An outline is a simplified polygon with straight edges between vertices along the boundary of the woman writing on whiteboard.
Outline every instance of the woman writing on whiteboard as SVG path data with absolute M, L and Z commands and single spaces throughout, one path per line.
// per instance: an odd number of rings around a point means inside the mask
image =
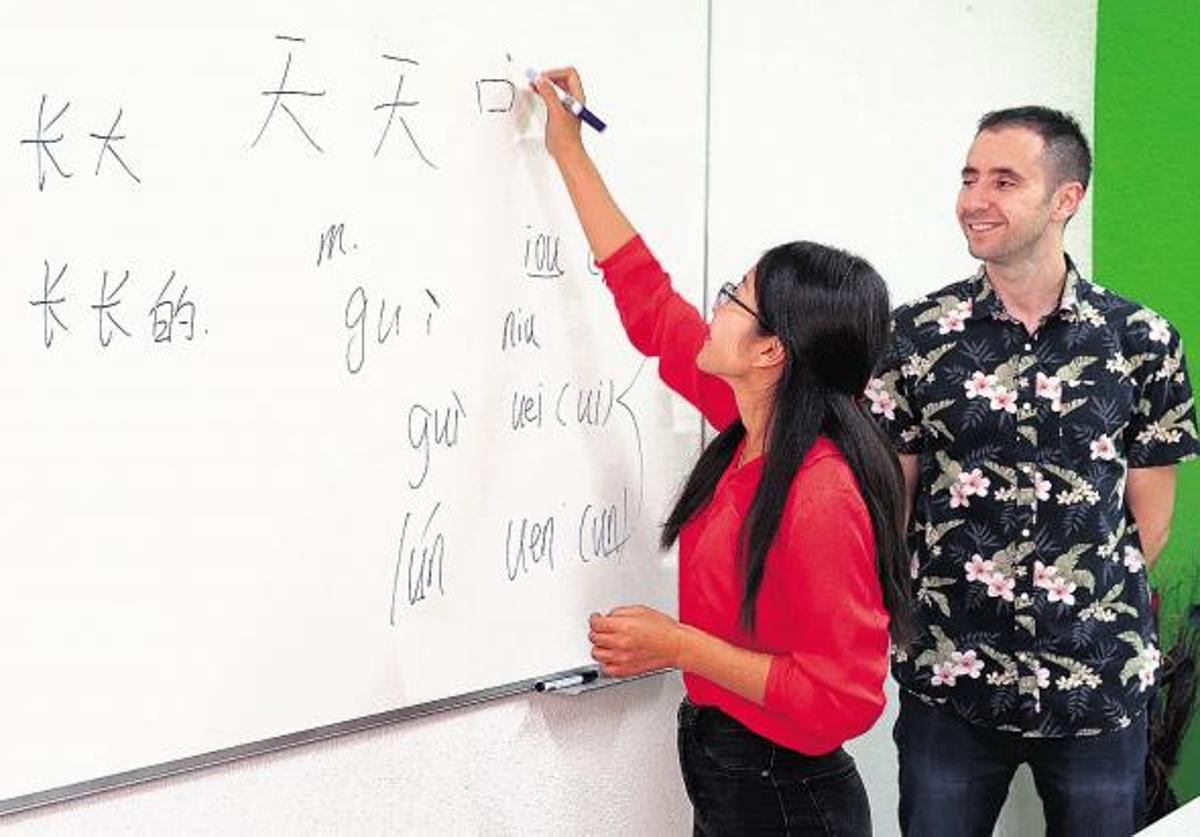
M 859 398 L 889 336 L 890 305 L 885 284 L 867 262 L 839 250 L 801 241 L 770 248 L 740 280 L 719 288 L 710 323 L 672 289 L 668 277 L 615 203 L 581 141 L 579 122 L 555 97 L 552 81 L 583 103 L 583 87 L 574 69 L 547 72 L 534 85 L 548 108 L 546 140 L 631 341 L 646 356 L 657 356 L 663 381 L 700 410 L 718 433 L 703 451 L 664 526 L 663 546 L 679 542 L 679 621 L 644 606 L 622 607 L 590 619 L 591 654 L 607 675 L 626 676 L 668 667 L 681 669 L 687 693 L 679 712 L 679 749 L 684 782 L 693 805 L 695 833 L 871 834 L 866 790 L 843 743 L 869 729 L 883 710 L 889 636 L 902 646 L 909 629 L 910 586 L 902 537 L 904 508 L 902 472 L 888 442 L 861 407 Z

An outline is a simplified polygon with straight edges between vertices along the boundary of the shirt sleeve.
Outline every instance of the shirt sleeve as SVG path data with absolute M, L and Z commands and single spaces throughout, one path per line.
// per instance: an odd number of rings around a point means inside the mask
M 697 310 L 671 287 L 670 279 L 638 235 L 598 265 L 604 273 L 605 283 L 613 294 L 621 321 L 633 346 L 645 356 L 659 358 L 659 375 L 666 384 L 698 409 L 715 429 L 722 430 L 738 417 L 737 405 L 730 387 L 720 378 L 701 372 L 694 362 L 708 334 L 707 326 Z
M 1149 323 L 1149 350 L 1156 358 L 1140 367 L 1144 376 L 1134 414 L 1125 431 L 1126 452 L 1130 467 L 1152 467 L 1169 465 L 1195 458 L 1198 452 L 1195 406 L 1180 335 L 1161 318 L 1154 316 Z
M 791 653 L 776 654 L 771 661 L 764 697 L 764 708 L 785 715 L 812 736 L 813 752 L 825 751 L 868 730 L 881 714 L 885 701 L 883 688 L 887 673 L 889 640 L 887 614 L 883 608 L 870 519 L 864 503 L 855 489 L 827 482 L 797 494 L 798 510 L 787 510 L 792 519 L 784 546 L 791 554 L 782 563 L 782 577 L 771 582 L 785 584 L 785 594 L 794 602 L 797 628 Z
M 898 454 L 920 454 L 924 448 L 924 435 L 909 376 L 905 374 L 906 359 L 917 351 L 904 326 L 906 309 L 897 309 L 890 339 L 882 359 L 864 394 L 868 401 L 871 413 L 886 433 Z

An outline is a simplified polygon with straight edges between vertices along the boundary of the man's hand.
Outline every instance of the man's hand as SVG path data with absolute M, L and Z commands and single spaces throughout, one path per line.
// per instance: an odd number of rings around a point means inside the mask
M 1176 482 L 1176 465 L 1167 466 L 1129 469 L 1127 478 L 1125 500 L 1137 524 L 1144 557 L 1148 568 L 1154 563 L 1167 543 L 1173 512 Z

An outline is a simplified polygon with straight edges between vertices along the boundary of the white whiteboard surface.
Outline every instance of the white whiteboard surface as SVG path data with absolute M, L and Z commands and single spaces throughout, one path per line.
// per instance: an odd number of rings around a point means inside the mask
M 593 107 L 611 127 L 589 143 L 629 212 L 690 299 L 702 296 L 706 9 L 697 3 L 606 4 L 603 21 L 590 4 L 215 2 L 192 6 L 121 0 L 13 10 L 0 33 L 0 192 L 8 236 L 0 255 L 0 632 L 5 686 L 0 692 L 0 800 L 539 676 L 587 663 L 586 613 L 636 600 L 674 611 L 674 563 L 655 549 L 657 526 L 696 446 L 697 433 L 625 340 L 540 140 L 539 104 L 505 83 L 504 52 L 547 66 L 569 58 L 583 69 Z

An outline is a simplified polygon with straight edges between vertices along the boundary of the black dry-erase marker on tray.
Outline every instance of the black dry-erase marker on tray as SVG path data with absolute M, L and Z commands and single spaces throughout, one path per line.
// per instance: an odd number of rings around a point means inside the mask
M 595 681 L 599 676 L 599 670 L 589 670 L 569 675 L 535 683 L 534 687 L 537 692 L 550 692 L 559 691 L 584 685 Z

